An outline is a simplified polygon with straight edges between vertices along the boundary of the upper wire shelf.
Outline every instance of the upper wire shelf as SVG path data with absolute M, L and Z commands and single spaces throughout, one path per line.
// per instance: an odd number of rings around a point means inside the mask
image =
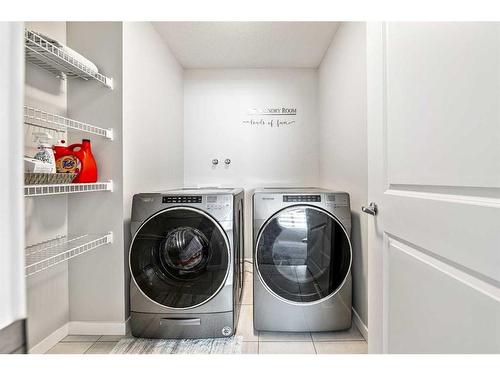
M 60 236 L 54 239 L 26 247 L 25 252 L 26 262 L 25 266 L 26 272 L 26 276 L 30 276 L 80 255 L 103 245 L 108 244 L 113 242 L 113 235 L 111 231 L 106 234 L 88 234 L 77 236 L 70 238 L 66 236 Z
M 78 77 L 87 80 L 93 79 L 101 83 L 106 87 L 113 89 L 113 79 L 95 71 L 88 66 L 73 57 L 63 50 L 36 33 L 32 31 L 25 29 L 25 46 L 26 60 L 46 70 L 63 79 L 66 77 Z
M 49 113 L 39 109 L 33 108 L 28 106 L 24 106 L 24 122 L 26 124 L 49 129 L 61 132 L 64 132 L 68 129 L 80 131 L 104 137 L 110 140 L 113 140 L 113 130 L 98 127 L 93 125 L 68 118 L 58 115 Z

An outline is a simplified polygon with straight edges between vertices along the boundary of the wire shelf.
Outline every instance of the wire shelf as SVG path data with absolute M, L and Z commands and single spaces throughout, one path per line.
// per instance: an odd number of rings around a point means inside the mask
M 55 184 L 47 185 L 26 185 L 24 188 L 24 196 L 26 197 L 41 196 L 76 193 L 80 193 L 102 191 L 112 191 L 113 187 L 112 181 L 104 181 L 106 182 L 86 183 Z
M 25 251 L 26 263 L 26 276 L 30 276 L 85 253 L 96 248 L 113 242 L 113 235 L 111 231 L 106 234 L 88 234 L 77 236 L 70 238 L 66 236 L 60 236 L 54 239 L 26 247 Z
M 68 129 L 76 130 L 101 136 L 111 140 L 113 139 L 113 130 L 102 128 L 86 123 L 74 120 L 58 115 L 49 113 L 42 110 L 33 108 L 28 106 L 24 106 L 24 121 L 26 124 L 49 129 L 61 132 L 64 132 Z
M 108 88 L 113 89 L 113 80 L 93 70 L 58 47 L 41 36 L 32 31 L 25 29 L 25 47 L 26 61 L 34 64 L 52 73 L 63 80 L 66 77 L 78 77 L 87 80 L 93 79 L 101 83 Z

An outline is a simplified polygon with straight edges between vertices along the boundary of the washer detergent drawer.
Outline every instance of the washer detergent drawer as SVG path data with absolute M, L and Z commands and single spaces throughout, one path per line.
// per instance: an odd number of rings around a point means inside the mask
M 158 314 L 131 312 L 131 329 L 132 335 L 136 337 L 164 339 L 173 338 L 205 338 L 226 337 L 234 335 L 233 312 L 228 312 L 205 314 Z
M 160 321 L 160 327 L 164 327 L 183 326 L 200 326 L 201 324 L 201 319 L 199 318 L 161 318 Z

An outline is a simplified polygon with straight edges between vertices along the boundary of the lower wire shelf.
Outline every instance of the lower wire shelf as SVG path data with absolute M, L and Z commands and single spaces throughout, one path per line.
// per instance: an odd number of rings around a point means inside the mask
M 61 236 L 51 240 L 26 247 L 25 251 L 26 261 L 26 276 L 30 276 L 85 253 L 96 248 L 113 242 L 113 233 L 109 232 L 106 234 L 88 234 L 70 237 L 66 236 Z

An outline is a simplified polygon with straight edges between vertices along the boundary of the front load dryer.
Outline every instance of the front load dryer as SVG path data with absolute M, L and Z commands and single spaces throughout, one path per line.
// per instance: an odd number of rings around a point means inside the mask
M 231 336 L 235 332 L 238 319 L 243 277 L 243 191 L 239 189 L 179 189 L 158 193 L 143 193 L 134 195 L 131 222 L 132 239 L 129 254 L 129 263 L 131 275 L 130 293 L 132 336 L 150 338 L 206 338 Z
M 348 329 L 351 325 L 351 291 L 352 287 L 351 270 L 352 251 L 350 241 L 351 219 L 349 195 L 343 192 L 336 192 L 313 188 L 301 189 L 278 188 L 274 189 L 264 188 L 255 190 L 253 196 L 254 278 L 254 326 L 256 330 L 297 332 L 310 331 L 327 331 Z

